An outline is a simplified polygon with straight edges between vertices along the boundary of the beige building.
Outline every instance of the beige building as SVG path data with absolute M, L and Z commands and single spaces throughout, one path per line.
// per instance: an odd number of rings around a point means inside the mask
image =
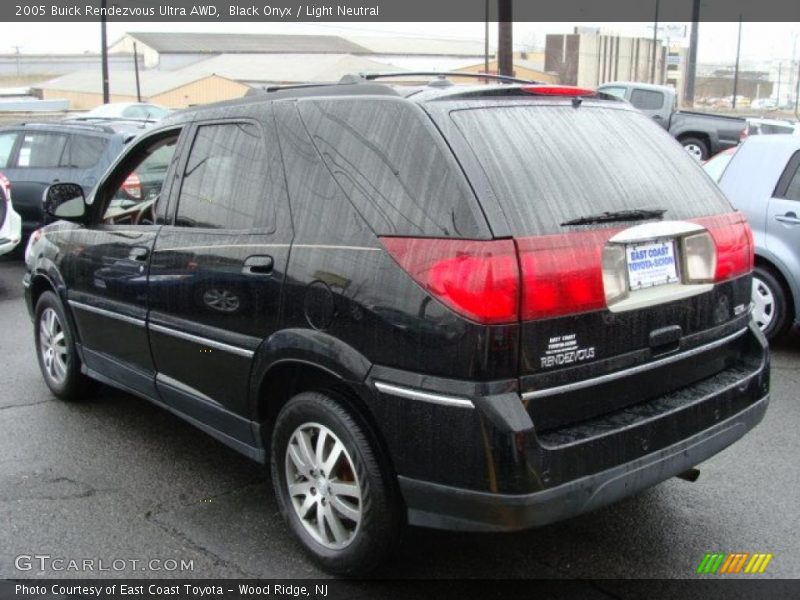
M 142 100 L 172 108 L 180 108 L 243 96 L 250 89 L 248 85 L 214 74 L 203 74 L 151 71 L 143 71 L 140 76 L 141 92 Z M 76 72 L 44 82 L 34 89 L 45 99 L 69 99 L 71 110 L 88 110 L 103 103 L 101 73 L 97 70 Z M 135 75 L 129 71 L 114 71 L 109 76 L 110 98 L 111 102 L 137 102 Z
M 545 61 L 545 71 L 557 73 L 564 84 L 593 88 L 610 81 L 628 81 L 651 82 L 651 75 L 653 60 L 653 40 L 646 38 L 634 38 L 582 31 L 571 34 L 549 34 L 546 38 Z M 656 64 L 655 83 L 665 83 L 667 51 L 660 41 L 656 43 Z
M 513 76 L 518 78 L 547 83 L 559 83 L 559 78 L 558 73 L 546 72 L 544 68 L 545 57 L 543 52 L 538 53 L 515 53 L 513 59 Z M 483 61 L 456 69 L 455 72 L 482 73 L 486 72 L 486 64 L 484 60 Z M 488 72 L 491 74 L 498 74 L 498 60 L 493 56 L 489 61 L 488 66 Z M 468 83 L 470 79 L 459 79 L 453 76 L 452 80 L 456 83 Z

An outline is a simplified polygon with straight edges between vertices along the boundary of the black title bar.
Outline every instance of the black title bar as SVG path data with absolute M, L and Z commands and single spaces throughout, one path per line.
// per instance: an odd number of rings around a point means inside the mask
M 98 21 L 104 14 L 109 21 L 176 22 L 394 22 L 404 21 L 427 22 L 481 22 L 485 20 L 486 0 L 317 0 L 310 3 L 296 0 L 108 0 L 104 9 L 100 0 L 11 0 L 0 3 L 0 20 L 26 22 Z M 649 22 L 655 19 L 656 0 L 514 0 L 513 5 L 513 21 L 520 22 Z M 792 0 L 700 0 L 700 21 L 776 21 L 783 22 L 800 21 L 800 2 Z M 659 3 L 658 21 L 663 22 L 691 22 L 693 0 L 671 0 Z M 497 21 L 497 0 L 489 0 L 489 21 Z

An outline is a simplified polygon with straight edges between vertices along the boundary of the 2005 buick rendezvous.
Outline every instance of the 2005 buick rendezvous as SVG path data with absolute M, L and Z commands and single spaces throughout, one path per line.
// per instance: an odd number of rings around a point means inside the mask
M 355 78 L 339 85 L 280 90 L 173 114 L 132 143 L 86 200 L 77 186 L 56 183 L 46 193 L 46 210 L 60 220 L 35 234 L 27 250 L 27 293 L 41 370 L 55 395 L 77 399 L 89 377 L 148 398 L 257 461 L 271 464 L 272 481 L 288 524 L 311 555 L 333 572 L 362 573 L 383 559 L 405 524 L 474 531 L 504 531 L 541 525 L 593 509 L 680 474 L 734 442 L 760 421 L 768 404 L 768 353 L 749 313 L 753 244 L 748 226 L 689 155 L 650 119 L 612 97 L 574 88 L 526 84 L 400 88 Z M 158 192 L 134 198 L 124 190 L 133 173 Z

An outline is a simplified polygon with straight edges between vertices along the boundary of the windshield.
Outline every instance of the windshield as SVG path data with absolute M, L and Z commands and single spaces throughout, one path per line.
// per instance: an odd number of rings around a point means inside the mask
M 705 163 L 703 167 L 706 172 L 714 181 L 719 182 L 726 168 L 732 159 L 734 152 L 725 151 L 718 154 Z
M 638 112 L 598 106 L 544 105 L 519 104 L 451 111 L 451 117 L 465 137 L 484 172 L 514 235 L 533 235 L 564 232 L 562 223 L 603 212 L 664 209 L 664 220 L 678 220 L 731 211 L 730 205 L 693 159 L 665 132 L 648 117 Z

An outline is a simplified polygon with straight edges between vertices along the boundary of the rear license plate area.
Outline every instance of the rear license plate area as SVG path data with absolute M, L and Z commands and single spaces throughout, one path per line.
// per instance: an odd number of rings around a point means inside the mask
M 666 239 L 626 245 L 626 257 L 629 289 L 633 291 L 680 282 L 678 274 L 676 249 L 674 240 Z

